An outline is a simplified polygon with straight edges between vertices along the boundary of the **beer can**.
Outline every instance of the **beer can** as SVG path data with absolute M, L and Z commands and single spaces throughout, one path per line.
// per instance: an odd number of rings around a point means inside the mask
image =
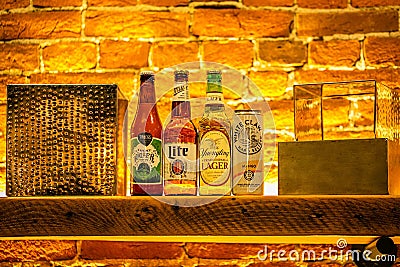
M 232 134 L 232 170 L 233 174 L 232 185 L 232 193 L 235 195 L 263 195 L 264 180 L 263 143 L 263 120 L 260 110 L 236 110 L 233 121 Z

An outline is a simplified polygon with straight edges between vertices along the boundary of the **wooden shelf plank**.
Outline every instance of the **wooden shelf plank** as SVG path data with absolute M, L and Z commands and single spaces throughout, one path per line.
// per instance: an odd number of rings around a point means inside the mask
M 0 237 L 81 236 L 192 236 L 309 236 L 313 235 L 356 236 L 400 236 L 400 197 L 380 196 L 314 196 L 274 197 L 263 196 L 261 197 L 223 197 L 206 205 L 191 207 L 174 206 L 163 202 L 189 205 L 193 202 L 198 201 L 199 197 L 140 197 L 59 197 L 37 198 L 0 198 Z
M 11 237 L 0 237 L 0 240 L 31 240 L 70 240 L 74 241 L 79 240 L 88 241 L 108 241 L 131 242 L 165 242 L 188 243 L 232 243 L 261 244 L 337 244 L 338 240 L 345 239 L 348 244 L 355 244 L 364 245 L 369 244 L 381 236 L 352 236 L 321 235 L 299 236 L 198 236 L 200 235 L 193 236 L 185 235 L 183 236 L 45 236 Z M 391 236 L 391 238 L 395 244 L 400 244 L 400 236 Z

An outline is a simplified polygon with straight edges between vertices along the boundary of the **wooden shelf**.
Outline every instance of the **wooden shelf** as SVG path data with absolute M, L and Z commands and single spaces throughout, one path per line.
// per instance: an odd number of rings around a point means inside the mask
M 355 236 L 400 236 L 400 197 L 380 196 L 319 196 L 273 197 L 263 196 L 261 197 L 223 197 L 206 205 L 191 207 L 184 207 L 167 204 L 162 201 L 189 205 L 194 201 L 198 201 L 199 197 L 140 197 L 88 197 L 4 198 L 0 199 L 0 237 L 35 237 L 62 236 L 66 237 L 79 236 L 107 237 L 118 236 L 122 237 L 137 236 L 261 236 L 310 236 L 314 235 Z

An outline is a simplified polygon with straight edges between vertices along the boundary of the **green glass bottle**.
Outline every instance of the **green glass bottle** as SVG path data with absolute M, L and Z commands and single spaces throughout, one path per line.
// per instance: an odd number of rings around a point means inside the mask
M 230 135 L 231 131 L 231 124 L 225 112 L 225 108 L 223 100 L 222 76 L 220 71 L 216 70 L 211 70 L 207 72 L 207 82 L 205 111 L 199 123 L 199 158 L 200 172 L 199 195 L 229 195 L 231 188 L 231 139 Z

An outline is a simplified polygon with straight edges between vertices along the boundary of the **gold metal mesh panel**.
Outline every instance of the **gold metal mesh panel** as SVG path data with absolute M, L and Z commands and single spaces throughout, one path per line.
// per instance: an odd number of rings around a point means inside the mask
M 116 85 L 8 85 L 7 93 L 7 196 L 32 196 L 39 195 L 43 196 L 60 195 L 113 195 L 116 191 L 116 166 L 117 162 L 116 151 L 117 127 L 117 97 L 118 89 Z

